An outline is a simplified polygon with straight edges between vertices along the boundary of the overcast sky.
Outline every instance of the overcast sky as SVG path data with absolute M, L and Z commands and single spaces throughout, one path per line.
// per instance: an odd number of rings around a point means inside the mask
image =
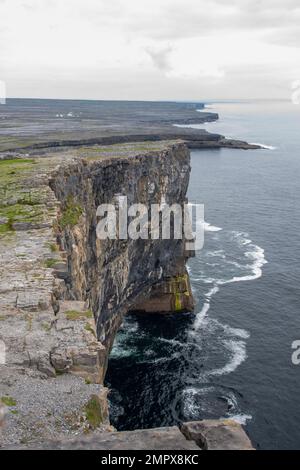
M 246 98 L 289 98 L 291 94 L 291 83 L 300 78 L 300 0 L 97 0 L 0 0 L 0 79 L 6 82 L 8 96 L 19 97 L 161 100 L 188 100 Z

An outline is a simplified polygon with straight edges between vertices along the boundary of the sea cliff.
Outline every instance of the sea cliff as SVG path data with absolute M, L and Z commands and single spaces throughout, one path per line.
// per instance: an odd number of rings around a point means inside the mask
M 162 448 L 163 443 L 171 449 L 198 448 L 201 439 L 192 437 L 193 443 L 186 440 L 192 438 L 177 427 L 150 431 L 137 431 L 139 438 L 128 433 L 115 433 L 109 423 L 108 391 L 103 385 L 110 350 L 123 317 L 129 311 L 179 313 L 192 310 L 193 302 L 185 261 L 190 254 L 185 251 L 185 240 L 99 240 L 96 236 L 96 207 L 102 203 L 114 203 L 117 194 L 127 195 L 129 203 L 140 202 L 145 204 L 160 203 L 163 198 L 169 203 L 185 204 L 190 170 L 189 150 L 182 142 L 163 141 L 159 142 L 71 148 L 28 158 L 1 159 L 1 193 L 0 232 L 1 239 L 0 338 L 6 354 L 2 355 L 0 387 L 0 418 L 4 423 L 0 444 L 3 448 L 69 448 L 112 448 L 131 448 L 133 442 L 142 442 L 138 448 Z M 241 445 L 251 446 L 239 426 L 238 434 L 247 440 Z M 231 446 L 230 435 L 225 431 L 227 446 Z M 76 435 L 91 435 L 79 441 Z M 153 316 L 153 321 L 159 321 L 159 316 Z
M 11 406 L 7 418 L 7 431 L 4 437 L 4 443 L 28 442 L 70 434 L 75 431 L 109 426 L 107 392 L 103 384 L 109 354 L 116 333 L 126 312 L 137 307 L 146 312 L 148 299 L 157 299 L 157 310 L 166 312 L 192 310 L 193 302 L 185 263 L 187 256 L 183 240 L 98 240 L 96 236 L 96 212 L 98 204 L 112 202 L 119 192 L 129 197 L 129 202 L 160 203 L 162 196 L 170 203 L 185 203 L 189 177 L 189 152 L 183 143 L 164 142 L 157 144 L 150 143 L 80 149 L 76 154 L 72 151 L 27 159 L 2 160 L 1 186 L 6 188 L 1 199 L 1 318 L 0 340 L 5 344 L 5 363 L 1 365 L 1 400 Z M 96 407 L 99 411 L 97 425 L 90 423 L 85 407 L 89 405 L 90 395 L 97 396 Z M 62 417 L 70 411 L 64 408 L 63 401 L 66 390 L 70 390 L 72 409 L 69 427 Z M 57 414 L 55 430 L 53 426 L 53 407 L 63 408 Z

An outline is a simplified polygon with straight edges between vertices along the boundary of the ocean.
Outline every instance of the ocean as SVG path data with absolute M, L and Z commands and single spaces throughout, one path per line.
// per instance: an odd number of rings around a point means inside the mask
M 192 169 L 188 195 L 191 202 L 204 203 L 206 224 L 204 247 L 188 264 L 196 306 L 195 313 L 159 317 L 130 315 L 126 317 L 116 339 L 109 362 L 107 385 L 111 387 L 111 421 L 119 430 L 156 427 L 177 424 L 182 421 L 210 418 L 233 418 L 243 424 L 255 447 L 263 449 L 295 449 L 300 447 L 300 367 L 292 364 L 292 342 L 300 338 L 300 300 L 299 296 L 300 262 L 299 239 L 300 215 L 298 205 L 300 198 L 300 106 L 287 102 L 244 102 L 208 103 L 207 107 L 220 115 L 219 121 L 198 126 L 226 136 L 263 144 L 266 148 L 259 150 L 192 150 L 191 155 Z

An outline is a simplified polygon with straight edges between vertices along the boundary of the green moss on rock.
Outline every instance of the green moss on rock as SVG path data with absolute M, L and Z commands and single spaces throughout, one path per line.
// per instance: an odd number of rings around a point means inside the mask
M 74 310 L 69 310 L 71 311 L 66 311 L 65 314 L 67 319 L 73 321 L 81 319 L 89 318 L 93 318 L 93 313 L 89 310 L 82 312 Z
M 100 426 L 103 422 L 103 415 L 100 401 L 98 396 L 96 395 L 92 395 L 90 399 L 86 405 L 84 411 L 85 411 L 86 419 L 89 425 L 92 429 L 95 429 Z
M 50 258 L 46 260 L 45 261 L 45 267 L 51 269 L 49 268 L 53 268 L 58 262 L 59 264 L 59 260 L 58 259 Z
M 62 213 L 59 223 L 60 228 L 63 229 L 67 227 L 67 226 L 71 227 L 75 226 L 78 222 L 80 217 L 83 213 L 83 208 L 77 203 L 75 203 L 74 199 L 71 197 L 69 197 L 63 210 Z
M 85 327 L 84 327 L 86 331 L 87 331 L 93 334 L 93 335 L 96 339 L 96 335 L 94 330 L 90 323 L 86 323 Z
M 9 396 L 5 396 L 1 397 L 1 402 L 5 405 L 9 407 L 13 407 L 16 406 L 17 403 L 16 400 Z

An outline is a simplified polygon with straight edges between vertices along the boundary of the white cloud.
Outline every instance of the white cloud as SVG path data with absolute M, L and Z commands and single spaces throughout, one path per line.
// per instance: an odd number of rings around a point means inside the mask
M 247 80 L 250 75 L 255 86 L 254 95 L 269 97 L 273 94 L 290 96 L 289 84 L 300 77 L 299 50 L 300 46 L 300 8 L 297 0 L 214 0 L 131 0 L 127 2 L 119 0 L 0 0 L 0 79 L 6 80 L 9 95 L 18 96 L 58 96 L 109 99 L 195 99 L 206 96 L 212 98 L 227 95 L 245 97 Z M 273 81 L 272 87 L 268 82 L 271 77 Z

